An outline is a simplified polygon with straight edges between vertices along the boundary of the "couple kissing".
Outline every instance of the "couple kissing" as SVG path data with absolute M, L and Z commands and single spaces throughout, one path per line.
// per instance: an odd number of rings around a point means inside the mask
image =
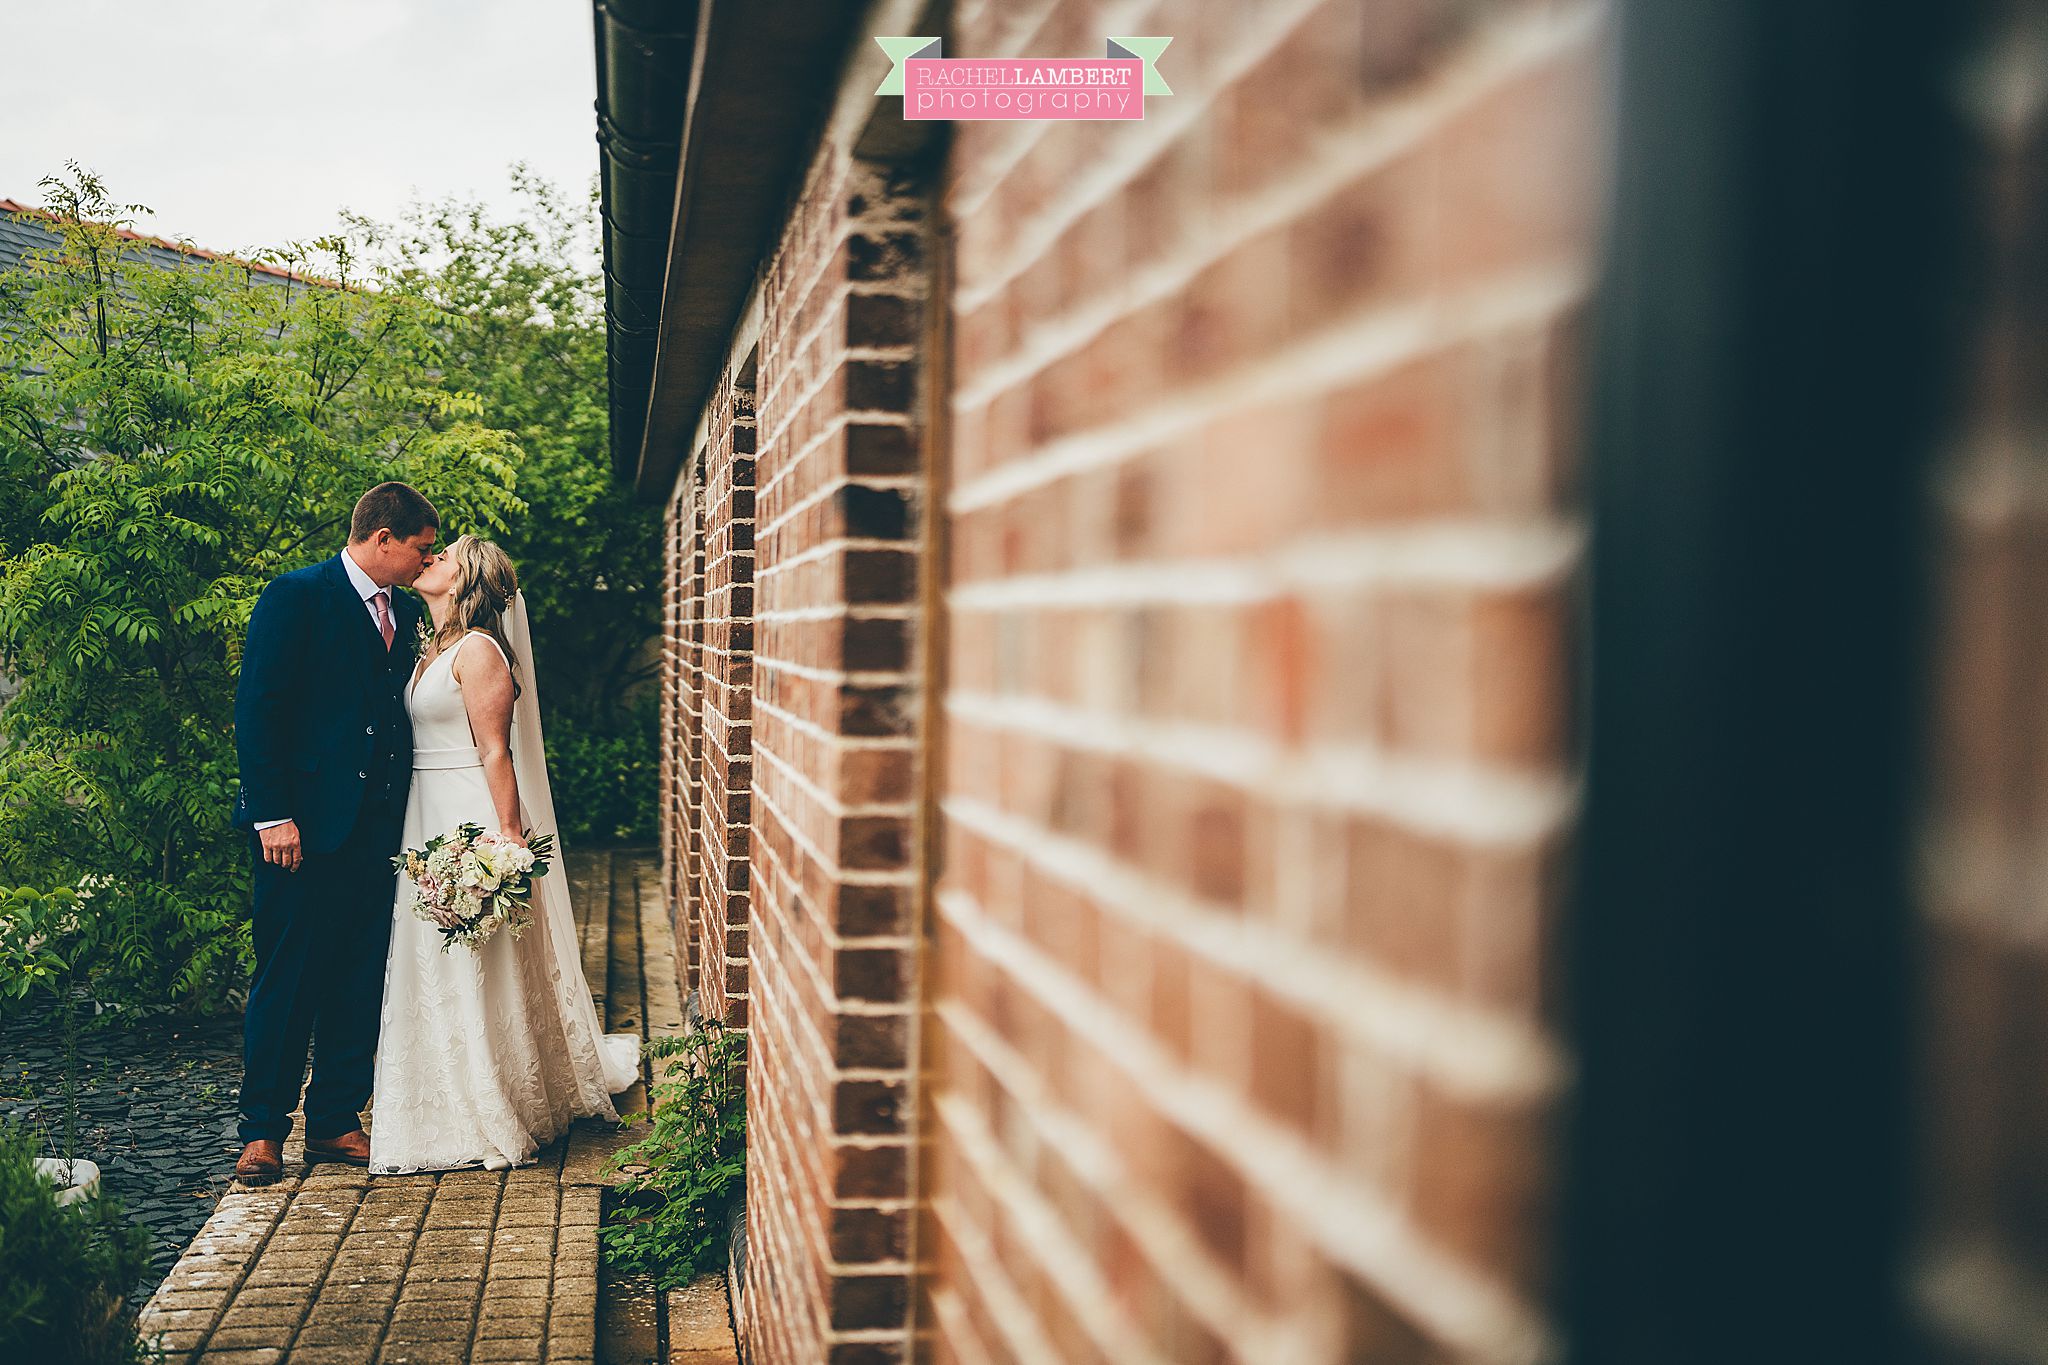
M 234 712 L 241 785 L 235 824 L 250 831 L 255 966 L 246 1005 L 238 1180 L 272 1184 L 283 1172 L 282 1148 L 303 1095 L 306 1159 L 366 1165 L 375 1173 L 519 1165 L 581 1115 L 617 1119 L 612 1099 L 638 1076 L 638 1035 L 604 1035 L 585 979 L 564 875 L 538 877 L 526 930 L 460 945 L 411 911 L 418 889 L 393 858 L 469 823 L 516 843 L 556 831 L 524 601 L 513 562 L 495 543 L 464 534 L 437 552 L 439 516 L 428 498 L 404 483 L 380 483 L 355 504 L 346 545 L 331 559 L 277 577 L 263 589 L 249 622 Z

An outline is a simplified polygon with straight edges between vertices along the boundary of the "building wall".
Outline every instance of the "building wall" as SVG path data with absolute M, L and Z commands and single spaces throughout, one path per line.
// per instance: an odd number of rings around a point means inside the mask
M 700 1008 L 704 1016 L 738 1029 L 747 1027 L 747 944 L 750 898 L 749 842 L 752 799 L 752 733 L 755 451 L 754 392 L 727 376 L 716 386 L 708 443 L 698 463 L 703 475 L 695 491 L 703 509 L 703 664 L 701 864 L 695 935 L 701 945 Z
M 665 561 L 663 661 L 661 675 L 661 744 L 657 833 L 665 886 L 677 940 L 685 959 L 685 981 L 693 985 L 699 979 L 701 897 L 703 888 L 701 834 L 703 718 L 704 551 L 701 460 L 693 460 L 666 506 L 664 521 Z
M 843 1365 L 901 1359 L 909 1294 L 908 1078 L 915 939 L 913 834 L 917 729 L 915 497 L 921 472 L 912 424 L 927 201 L 916 182 L 856 162 L 829 145 L 815 167 L 764 285 L 759 365 L 754 867 L 747 1338 L 767 1343 L 763 1359 L 828 1360 Z
M 923 179 L 852 160 L 841 143 L 825 145 L 762 279 L 759 338 L 739 341 L 707 415 L 705 458 L 685 469 L 678 508 L 701 496 L 705 621 L 702 713 L 673 742 L 703 744 L 702 849 L 694 875 L 702 949 L 691 981 L 704 1015 L 748 1027 L 748 1261 L 740 1324 L 753 1360 L 858 1364 L 906 1359 L 910 1294 L 910 1059 L 916 955 L 919 521 L 923 447 L 912 426 L 919 389 L 929 196 Z
M 744 997 L 749 1051 L 748 1263 L 739 1324 L 754 1362 L 1529 1360 L 1544 1352 L 1552 1127 L 1565 1065 L 1554 1030 L 1552 934 L 1571 819 L 1571 604 L 1583 533 L 1573 487 L 1578 334 L 1600 193 L 1598 0 L 1407 5 L 1372 19 L 1351 2 L 1125 6 L 962 0 L 949 51 L 974 54 L 1096 52 L 1105 32 L 1172 33 L 1166 96 L 1137 124 L 958 124 L 936 165 L 892 168 L 855 159 L 839 126 L 825 135 L 761 280 L 758 335 L 741 335 L 670 510 L 680 631 L 674 678 L 664 812 L 678 910 L 697 924 L 692 984 L 710 1015 Z M 731 382 L 755 364 L 754 610 L 718 567 L 742 520 Z M 717 675 L 743 623 L 752 625 L 751 773 L 717 772 L 744 688 Z M 744 942 L 715 920 L 735 879 L 746 890 Z
M 681 512 L 683 484 L 665 506 L 663 527 L 662 632 L 658 673 L 660 750 L 657 783 L 656 828 L 663 893 L 672 915 L 685 983 L 695 980 L 697 955 L 690 901 L 692 887 L 687 872 L 687 833 L 688 807 L 685 783 L 687 742 L 691 727 L 685 715 L 685 656 L 690 606 L 685 561 L 694 548 L 688 518 Z
M 1101 1362 L 1523 1360 L 1544 1346 L 1549 1151 L 1562 1071 L 1551 1001 L 1558 870 L 1573 811 L 1568 726 L 1571 587 L 1583 533 L 1571 488 L 1575 360 L 1599 205 L 1600 4 L 1362 5 L 1347 2 L 1155 7 L 1119 28 L 1098 4 L 959 4 L 957 51 L 983 56 L 1090 51 L 1105 32 L 1168 32 L 1171 97 L 1149 101 L 1143 125 L 958 125 L 943 202 L 956 240 L 942 858 L 936 889 L 924 1335 L 927 1359 Z

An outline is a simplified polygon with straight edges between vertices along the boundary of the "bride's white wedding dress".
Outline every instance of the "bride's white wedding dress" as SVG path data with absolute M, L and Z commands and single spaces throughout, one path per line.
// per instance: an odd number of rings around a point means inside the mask
M 457 944 L 444 951 L 438 928 L 411 913 L 415 886 L 400 872 L 386 976 L 370 1129 L 370 1169 L 377 1173 L 519 1164 L 581 1116 L 617 1119 L 611 1096 L 628 1089 L 639 1072 L 637 1034 L 603 1034 L 580 963 L 580 952 L 558 848 L 549 872 L 536 883 L 532 921 L 517 940 L 502 930 L 477 950 Z M 414 729 L 414 769 L 404 825 L 404 848 L 415 848 L 464 822 L 499 829 L 453 665 L 463 651 L 502 651 L 492 636 L 476 630 L 417 671 L 405 694 Z M 529 666 L 519 668 L 523 691 L 514 711 L 512 747 L 524 822 L 535 834 L 556 829 Z M 522 665 L 531 665 L 522 601 L 514 599 L 512 646 Z

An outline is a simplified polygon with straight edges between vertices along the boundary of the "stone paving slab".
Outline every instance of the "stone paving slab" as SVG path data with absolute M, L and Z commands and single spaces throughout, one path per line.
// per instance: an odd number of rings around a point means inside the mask
M 264 1189 L 233 1185 L 142 1312 L 141 1328 L 175 1365 L 428 1365 L 461 1362 L 582 1365 L 595 1359 L 599 1288 L 598 1243 L 604 1160 L 623 1140 L 609 1124 L 585 1120 L 520 1169 L 370 1177 L 362 1168 L 307 1164 L 297 1136 L 285 1145 L 285 1179 Z M 644 853 L 605 852 L 568 858 L 588 974 L 609 1027 L 647 1028 L 649 1018 L 676 1016 L 672 939 L 644 931 L 644 888 L 658 883 Z
M 739 1359 L 731 1318 L 725 1278 L 722 1272 L 709 1272 L 686 1286 L 669 1291 L 667 1303 L 667 1359 L 670 1365 L 738 1365 Z

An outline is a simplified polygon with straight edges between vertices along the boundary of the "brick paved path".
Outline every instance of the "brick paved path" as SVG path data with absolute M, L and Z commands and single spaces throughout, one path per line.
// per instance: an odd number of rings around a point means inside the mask
M 599 1287 L 597 1242 L 603 1162 L 619 1140 L 607 1124 L 585 1123 L 541 1153 L 536 1164 L 508 1172 L 466 1171 L 373 1179 L 359 1168 L 304 1165 L 298 1137 L 286 1144 L 286 1179 L 264 1190 L 233 1186 L 143 1312 L 143 1333 L 159 1339 L 169 1361 L 214 1365 L 370 1365 L 374 1362 L 586 1362 L 594 1360 Z M 608 1028 L 668 1034 L 683 1027 L 673 941 L 660 901 L 657 870 L 644 852 L 571 854 L 568 866 L 583 942 L 585 970 Z M 620 1101 L 623 1111 L 645 1107 L 644 1083 Z

